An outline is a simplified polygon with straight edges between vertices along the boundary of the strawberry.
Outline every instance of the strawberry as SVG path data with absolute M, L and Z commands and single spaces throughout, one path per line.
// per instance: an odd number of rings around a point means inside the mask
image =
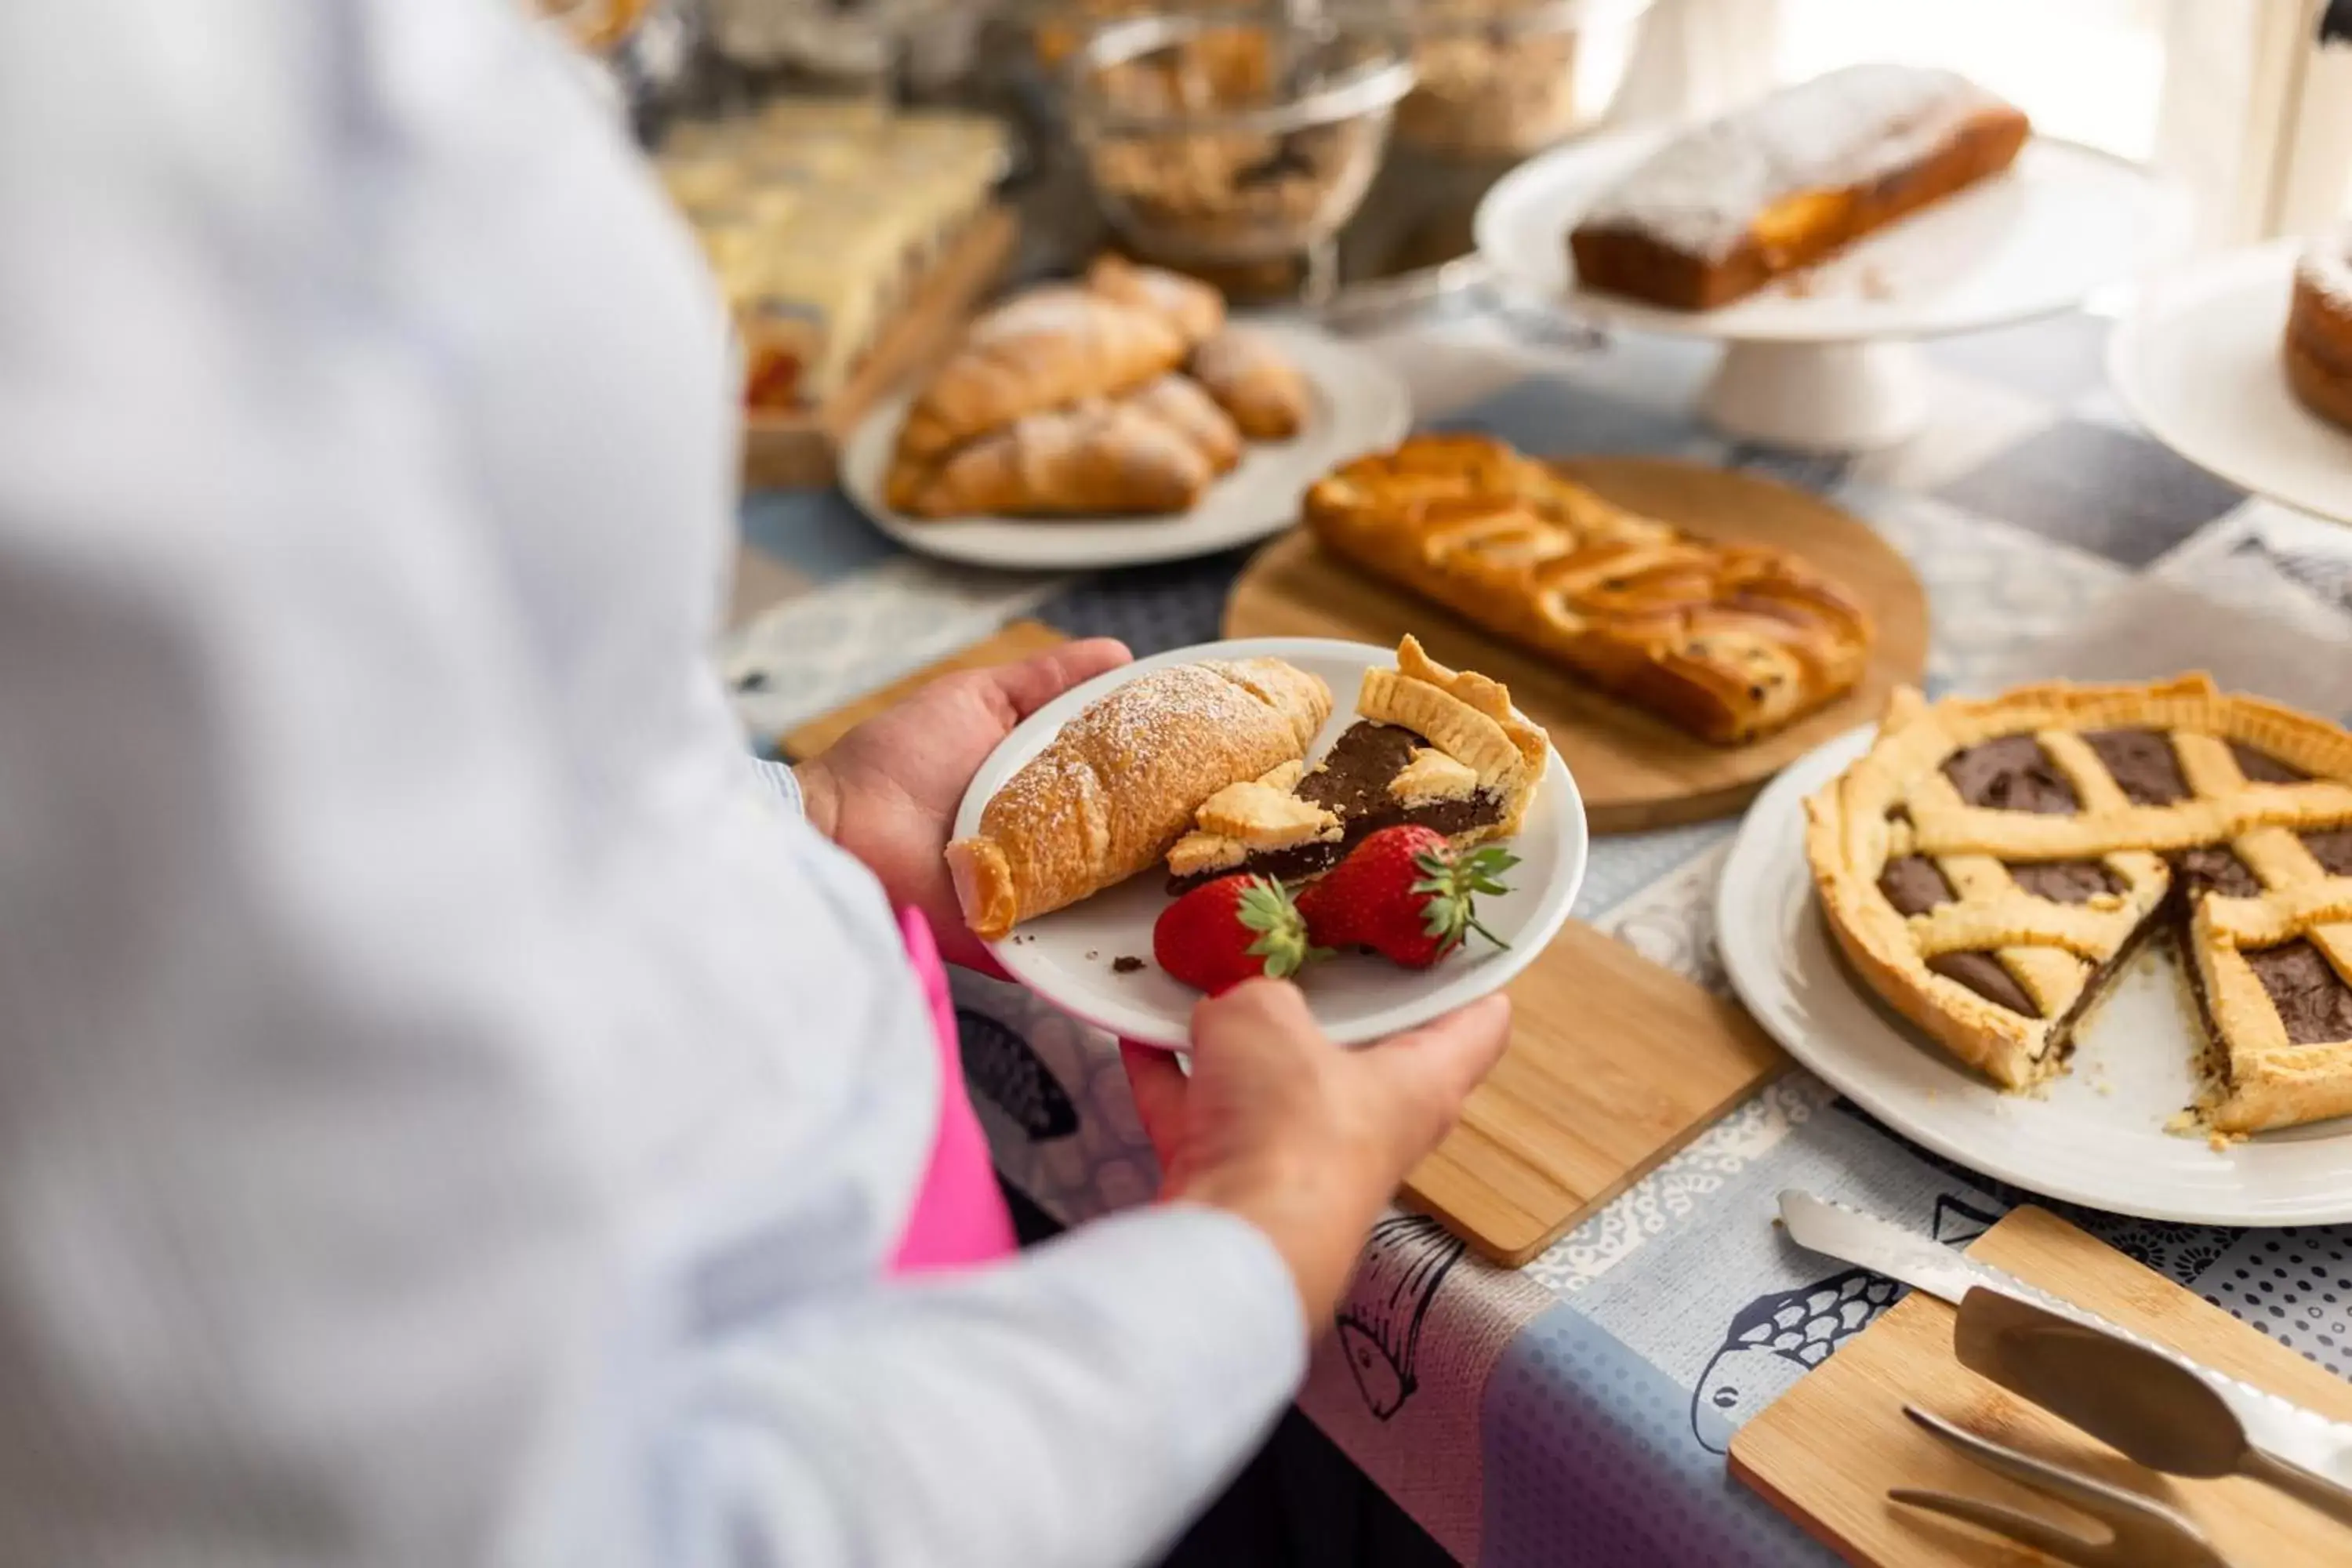
M 1475 920 L 1475 895 L 1506 893 L 1498 878 L 1519 861 L 1501 848 L 1486 847 L 1458 856 L 1444 837 L 1429 828 L 1409 825 L 1382 829 L 1366 837 L 1340 864 L 1299 896 L 1297 902 L 1312 941 L 1327 947 L 1365 946 L 1408 968 L 1428 968 L 1454 951 L 1474 929 L 1499 947 L 1507 946 Z
M 1153 952 L 1160 967 L 1180 981 L 1213 995 L 1260 974 L 1279 979 L 1293 975 L 1307 963 L 1328 954 L 1310 945 L 1307 926 L 1280 881 L 1236 873 L 1189 891 L 1162 911 L 1154 927 Z

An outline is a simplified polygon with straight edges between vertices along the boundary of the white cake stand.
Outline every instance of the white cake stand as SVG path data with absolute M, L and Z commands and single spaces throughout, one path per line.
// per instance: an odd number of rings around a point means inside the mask
M 1744 300 L 1707 312 L 1680 312 L 1578 288 L 1567 237 L 1587 206 L 1672 132 L 1651 128 L 1571 144 L 1529 162 L 1496 184 L 1475 216 L 1478 251 L 1505 279 L 1586 318 L 1613 327 L 1717 340 L 1727 348 L 1699 404 L 1709 421 L 1731 436 L 1810 451 L 1847 451 L 1888 446 L 1915 433 L 1928 416 L 1928 380 L 1916 340 L 2004 325 L 2073 308 L 2095 288 L 2164 262 L 2188 237 L 2188 205 L 2179 193 L 2136 165 L 2080 144 L 2036 137 L 2007 174 L 1952 197 Z
M 2242 488 L 2330 521 L 2352 522 L 2352 435 L 2319 419 L 2295 398 L 2285 381 L 2280 355 L 2295 260 L 2304 242 L 2290 240 L 2206 258 L 2147 288 L 2109 343 L 2109 373 L 2120 401 L 2150 435 L 2191 462 Z

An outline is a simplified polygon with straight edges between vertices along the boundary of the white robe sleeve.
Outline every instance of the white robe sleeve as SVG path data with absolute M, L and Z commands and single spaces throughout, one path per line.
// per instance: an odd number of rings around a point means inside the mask
M 1143 1558 L 1213 1494 L 1288 1399 L 1305 1356 L 1297 1296 L 1268 1241 L 1230 1215 L 1163 1208 L 1098 1225 L 1008 1265 L 918 1288 L 876 1280 L 869 1258 L 790 1252 L 768 1309 L 702 1333 L 637 1331 L 678 1281 L 646 1276 L 638 1200 L 607 1151 L 630 1106 L 600 1098 L 599 1055 L 668 1049 L 702 1004 L 694 974 L 651 961 L 595 914 L 570 791 L 489 502 L 453 463 L 443 412 L 408 348 L 320 263 L 338 246 L 396 246 L 399 232 L 347 233 L 310 195 L 383 179 L 383 168 L 310 169 L 348 52 L 366 45 L 360 0 L 247 0 L 194 13 L 121 0 L 19 0 L 0 17 L 0 1562 L 142 1568 L 184 1563 L 700 1568 L 866 1563 L 1087 1567 Z

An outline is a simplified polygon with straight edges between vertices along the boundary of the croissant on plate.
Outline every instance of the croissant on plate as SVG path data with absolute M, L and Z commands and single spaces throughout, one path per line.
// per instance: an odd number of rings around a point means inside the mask
M 887 498 L 894 509 L 911 516 L 936 519 L 980 515 L 1092 516 L 1172 513 L 1190 510 L 1217 475 L 1210 458 L 1182 433 L 1129 402 L 1091 402 L 1028 416 L 962 447 L 936 466 L 901 459 L 889 476 Z
M 898 451 L 901 459 L 936 460 L 961 444 L 1032 414 L 1087 399 L 1117 395 L 1176 367 L 1188 347 L 1181 332 L 1161 317 L 1083 288 L 1055 287 L 1022 294 L 982 317 L 914 402 L 900 432 Z
M 1322 679 L 1279 658 L 1258 658 L 1175 665 L 1138 677 L 1081 712 L 1003 785 L 983 808 L 976 836 L 950 845 L 945 855 L 967 923 L 983 940 L 999 940 L 1022 921 L 1066 906 L 1154 866 L 1192 825 L 1194 815 L 1215 792 L 1301 759 L 1332 710 L 1332 694 Z

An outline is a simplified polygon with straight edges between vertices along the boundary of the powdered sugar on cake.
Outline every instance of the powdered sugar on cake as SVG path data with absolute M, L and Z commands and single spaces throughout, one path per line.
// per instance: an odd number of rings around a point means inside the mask
M 1719 260 L 1738 247 L 1760 212 L 1790 195 L 1867 183 L 1921 160 L 1941 147 L 1969 118 L 2001 101 L 1964 78 L 1947 70 L 1882 64 L 1853 66 L 1779 91 L 1742 110 L 1675 136 L 1603 195 L 1582 218 L 1582 227 L 1636 231 L 1675 250 L 1708 261 Z
M 2315 243 L 2302 257 L 2297 272 L 2304 282 L 2336 308 L 2352 313 L 2352 226 L 2348 226 Z

